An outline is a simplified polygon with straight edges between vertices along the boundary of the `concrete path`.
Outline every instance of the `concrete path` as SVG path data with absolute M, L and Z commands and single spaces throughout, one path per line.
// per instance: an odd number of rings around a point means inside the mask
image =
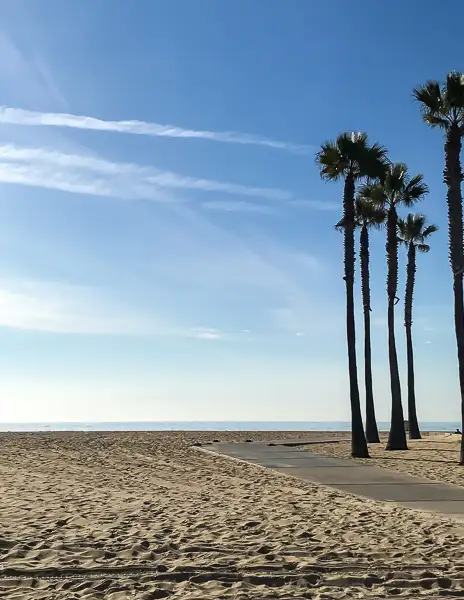
M 262 442 L 240 443 L 218 443 L 205 446 L 204 449 L 266 467 L 305 480 L 329 486 L 345 492 L 381 501 L 392 502 L 411 508 L 422 510 L 464 520 L 464 487 L 439 483 L 360 463 L 347 459 L 340 459 L 322 456 L 301 448 L 302 442 L 280 441 L 273 445 Z

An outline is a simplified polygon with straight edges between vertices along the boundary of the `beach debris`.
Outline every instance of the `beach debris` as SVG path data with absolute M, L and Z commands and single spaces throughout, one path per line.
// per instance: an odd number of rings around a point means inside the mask
M 69 518 L 58 519 L 55 524 L 58 527 L 62 527 L 66 525 L 71 519 L 71 517 L 67 517 Z
M 253 520 L 251 521 L 245 522 L 241 528 L 242 529 L 247 529 L 256 527 L 260 525 L 261 525 L 261 523 L 260 521 Z
M 158 599 L 165 598 L 171 595 L 171 592 L 158 588 L 151 591 L 145 593 L 141 595 L 141 600 L 153 600 Z
M 266 554 L 264 555 L 271 553 L 273 549 L 271 546 L 265 544 L 265 545 L 260 546 L 256 551 L 258 554 Z

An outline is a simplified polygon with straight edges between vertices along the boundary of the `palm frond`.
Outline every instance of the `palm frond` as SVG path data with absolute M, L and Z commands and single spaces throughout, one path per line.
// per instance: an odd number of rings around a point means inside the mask
M 425 253 L 428 253 L 430 250 L 430 246 L 426 244 L 418 244 L 417 243 L 416 248 L 419 252 Z
M 431 235 L 439 230 L 439 227 L 436 225 L 432 224 L 430 225 L 429 225 L 424 229 L 422 233 L 422 237 L 424 240 L 428 238 Z
M 464 109 L 464 74 L 457 72 L 452 72 L 447 75 L 445 87 L 446 91 L 446 97 L 447 103 L 451 109 Z
M 343 216 L 334 226 L 334 227 L 337 231 L 342 232 L 345 228 L 345 220 Z
M 424 109 L 434 114 L 438 114 L 440 112 L 442 104 L 442 98 L 440 85 L 438 81 L 434 80 L 429 80 L 423 85 L 414 87 L 413 96 L 421 104 Z
M 401 162 L 397 162 L 392 164 L 388 170 L 385 177 L 384 186 L 388 194 L 393 194 L 399 192 L 404 189 L 405 185 L 405 180 L 407 176 L 407 171 L 408 169 L 406 164 Z
M 359 224 L 363 224 L 369 227 L 380 229 L 386 220 L 386 213 L 385 209 L 367 198 L 359 195 L 356 200 L 355 207 L 356 220 Z
M 364 177 L 371 172 L 373 177 L 376 177 L 379 169 L 379 163 L 376 159 L 377 148 L 370 147 L 368 143 L 368 137 L 366 133 L 362 132 L 344 132 L 337 137 L 337 145 L 342 155 L 346 156 L 350 163 L 350 167 L 351 171 L 356 178 Z
M 424 115 L 423 116 L 423 120 L 432 127 L 439 127 L 443 129 L 446 129 L 449 125 L 449 120 L 445 118 L 430 114 L 426 114 Z
M 353 145 L 362 148 L 367 147 L 367 141 L 368 137 L 366 133 L 360 132 L 343 132 L 337 136 L 336 142 L 337 146 L 343 154 L 348 155 L 353 152 Z
M 425 239 L 438 230 L 438 226 L 434 225 L 428 225 L 426 216 L 422 214 L 410 214 L 407 215 L 406 219 L 398 218 L 397 226 L 399 242 L 406 245 L 412 242 L 420 252 L 428 252 L 431 248 L 425 243 Z
M 423 174 L 418 174 L 408 179 L 407 187 L 414 187 L 418 185 L 425 185 L 423 181 Z M 407 171 L 407 166 L 406 169 Z
M 407 245 L 408 241 L 408 233 L 407 222 L 403 219 L 400 217 L 398 217 L 397 222 L 397 238 L 399 243 L 403 245 Z
M 365 148 L 367 144 L 367 134 L 359 132 L 342 132 L 337 137 L 334 146 L 336 147 L 340 157 L 346 161 L 347 165 L 357 161 L 357 157 L 356 155 L 360 148 Z
M 423 120 L 432 127 L 436 127 L 447 128 L 450 123 L 450 117 L 448 104 L 446 100 L 446 91 L 441 89 L 439 82 L 434 80 L 429 80 L 422 86 L 417 86 L 413 91 L 413 97 L 420 103 L 420 107 Z
M 321 178 L 325 180 L 337 180 L 343 177 L 346 166 L 337 144 L 330 141 L 327 141 L 322 144 L 320 149 L 316 155 L 316 164 L 319 165 Z
M 414 214 L 409 213 L 407 217 L 406 225 L 410 234 L 412 238 L 417 237 L 422 235 L 422 231 L 427 221 L 426 215 L 418 213 Z
M 384 175 L 389 166 L 388 153 L 387 148 L 377 143 L 375 143 L 371 146 L 360 148 L 359 157 L 360 176 L 366 177 L 372 180 L 381 179 Z
M 377 207 L 385 207 L 387 200 L 385 193 L 385 187 L 380 183 L 372 183 L 368 182 L 360 187 L 359 192 L 359 197 L 366 201 L 371 202 Z
M 401 224 L 400 221 L 398 227 L 401 228 L 401 233 L 404 238 L 408 241 L 415 240 L 421 240 L 422 232 L 424 225 L 425 227 L 426 219 L 425 215 L 419 214 L 412 214 L 410 212 L 405 220 L 401 219 Z
M 429 193 L 429 189 L 423 180 L 423 174 L 418 174 L 410 179 L 406 186 L 403 188 L 402 194 L 401 203 L 408 207 L 413 205 L 417 202 L 423 200 L 424 196 Z

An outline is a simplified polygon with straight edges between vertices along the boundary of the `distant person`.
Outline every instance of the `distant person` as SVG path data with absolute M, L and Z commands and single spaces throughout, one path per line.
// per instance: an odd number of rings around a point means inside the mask
M 462 434 L 461 432 L 458 427 L 455 432 L 455 434 L 463 435 Z

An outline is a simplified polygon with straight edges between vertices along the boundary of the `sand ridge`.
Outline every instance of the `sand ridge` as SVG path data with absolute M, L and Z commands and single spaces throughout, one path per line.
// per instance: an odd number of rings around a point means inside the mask
M 328 434 L 189 432 L 45 433 L 0 435 L 0 495 L 0 598 L 29 599 L 107 598 L 111 600 L 163 598 L 203 599 L 288 598 L 339 598 L 464 595 L 464 536 L 454 522 L 391 505 L 363 500 L 251 465 L 198 451 L 191 444 L 215 439 L 228 440 L 324 437 Z

